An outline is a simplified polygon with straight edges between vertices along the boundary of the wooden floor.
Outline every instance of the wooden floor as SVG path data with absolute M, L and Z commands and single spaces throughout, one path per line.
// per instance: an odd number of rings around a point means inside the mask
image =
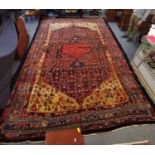
M 72 129 L 63 129 L 54 131 L 50 131 L 46 132 L 46 137 L 45 144 L 50 145 L 83 145 L 84 143 L 83 135 L 81 133 L 79 128 L 74 128 Z

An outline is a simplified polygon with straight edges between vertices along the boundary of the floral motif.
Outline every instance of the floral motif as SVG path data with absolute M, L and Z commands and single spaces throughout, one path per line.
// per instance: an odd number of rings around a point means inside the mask
M 109 129 L 118 125 L 130 124 L 136 122 L 140 123 L 147 122 L 155 122 L 155 113 L 148 99 L 137 84 L 129 68 L 123 55 L 110 31 L 105 22 L 101 19 L 44 19 L 42 22 L 32 45 L 18 79 L 9 99 L 8 107 L 6 110 L 9 115 L 1 126 L 0 124 L 1 134 L 4 139 L 19 139 L 17 140 L 25 139 L 38 138 L 43 137 L 46 130 L 48 129 L 52 130 L 64 128 L 81 127 L 82 131 L 92 131 L 98 129 Z

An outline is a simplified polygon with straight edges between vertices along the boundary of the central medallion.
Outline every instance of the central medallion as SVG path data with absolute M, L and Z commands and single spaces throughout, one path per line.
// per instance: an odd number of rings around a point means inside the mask
M 86 45 L 71 44 L 69 45 L 64 45 L 62 49 L 62 52 L 65 54 L 67 54 L 76 58 L 78 58 L 82 56 L 86 53 L 90 52 L 90 46 Z

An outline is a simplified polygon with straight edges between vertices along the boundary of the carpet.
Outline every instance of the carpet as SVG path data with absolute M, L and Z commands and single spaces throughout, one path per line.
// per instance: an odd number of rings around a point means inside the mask
M 111 130 L 118 127 L 140 123 L 155 123 L 155 114 L 151 100 L 140 85 L 126 60 L 125 56 L 107 25 L 103 19 L 70 19 L 56 19 L 44 18 L 41 22 L 39 29 L 35 37 L 19 76 L 10 97 L 6 111 L 6 116 L 3 123 L 1 125 L 1 140 L 14 140 L 18 141 L 26 139 L 30 140 L 35 139 L 43 138 L 46 131 L 68 128 L 80 127 L 83 133 L 87 133 Z

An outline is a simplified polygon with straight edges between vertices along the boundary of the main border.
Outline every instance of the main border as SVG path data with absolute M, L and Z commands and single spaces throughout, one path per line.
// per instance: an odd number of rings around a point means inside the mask
M 149 96 L 147 92 L 140 82 L 132 67 L 128 58 L 122 47 L 122 46 L 117 39 L 117 38 L 111 28 L 106 20 L 106 19 L 103 18 L 102 20 L 104 20 L 111 33 L 120 49 L 122 52 L 126 61 L 135 80 L 142 91 L 148 100 L 152 108 L 155 110 L 155 104 Z M 119 128 L 134 125 L 150 124 L 154 124 L 155 122 L 155 121 L 144 121 L 142 122 L 134 122 L 128 123 L 117 125 L 116 125 L 113 127 L 106 128 L 100 129 L 96 129 L 88 131 L 82 131 L 82 134 L 87 134 L 98 133 L 111 131 Z M 43 16 L 41 16 L 39 20 L 39 24 L 38 25 L 35 33 L 28 48 L 24 54 L 22 61 L 16 72 L 13 77 L 12 81 L 11 82 L 11 91 L 12 91 L 19 76 L 21 70 L 27 57 L 27 56 L 32 45 L 37 33 L 40 26 L 40 24 L 43 18 Z M 18 140 L 18 139 L 12 140 L 8 140 L 8 139 L 2 141 L 9 142 L 20 142 L 28 140 L 33 141 L 44 140 L 43 136 L 42 138 L 40 137 L 41 138 L 37 138 L 27 139 L 28 138 Z M 89 18 L 92 19 L 98 19 L 96 18 Z M 81 17 L 84 18 L 86 17 Z M 100 19 L 102 18 L 98 18 Z

